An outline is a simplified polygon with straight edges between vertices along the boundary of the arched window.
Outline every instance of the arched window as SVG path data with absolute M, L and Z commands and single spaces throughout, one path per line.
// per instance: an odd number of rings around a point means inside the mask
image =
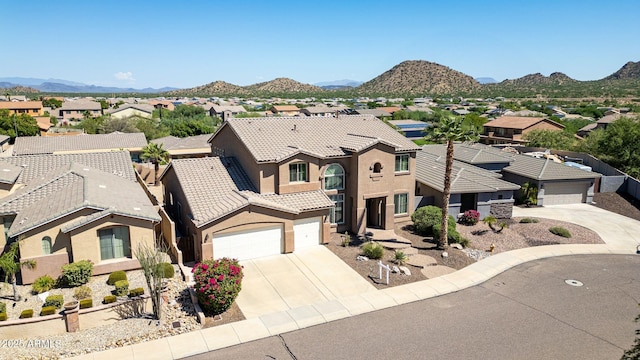
M 373 172 L 376 173 L 380 173 L 382 168 L 382 167 L 381 163 L 377 162 L 376 162 L 373 167 Z
M 324 176 L 324 190 L 343 190 L 344 188 L 345 172 L 341 165 L 337 164 L 331 164 L 325 169 Z
M 44 236 L 41 241 L 42 251 L 44 255 L 48 255 L 51 254 L 52 243 L 52 239 L 48 236 Z

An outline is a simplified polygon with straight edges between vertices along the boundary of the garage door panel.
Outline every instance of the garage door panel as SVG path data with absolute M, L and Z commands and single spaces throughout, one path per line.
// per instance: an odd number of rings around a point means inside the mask
M 321 235 L 321 225 L 322 217 L 316 217 L 314 218 L 300 219 L 294 221 L 294 232 L 295 250 L 315 246 L 320 244 Z
M 570 204 L 581 203 L 585 201 L 586 195 L 589 185 L 588 183 L 580 182 L 574 183 L 544 183 L 544 192 L 543 205 L 553 205 Z
M 258 229 L 234 232 L 215 236 L 213 240 L 214 259 L 218 259 L 224 257 L 235 258 L 239 260 L 244 260 L 273 255 L 282 253 L 282 225 L 277 225 Z

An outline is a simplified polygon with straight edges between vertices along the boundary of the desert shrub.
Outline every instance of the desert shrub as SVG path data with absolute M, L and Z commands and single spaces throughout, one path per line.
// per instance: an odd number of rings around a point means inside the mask
M 347 232 L 341 236 L 341 244 L 343 247 L 347 247 L 350 246 L 351 240 L 351 235 Z
M 423 235 L 429 235 L 433 234 L 433 227 L 435 224 L 439 224 L 442 218 L 442 211 L 439 207 L 433 206 L 427 206 L 419 208 L 412 214 L 411 219 L 413 221 L 415 230 L 418 234 Z
M 56 313 L 56 307 L 54 306 L 43 306 L 40 313 L 40 316 L 43 316 L 52 315 Z
M 80 300 L 84 299 L 89 298 L 92 296 L 92 291 L 90 287 L 86 286 L 80 286 L 74 290 L 74 294 L 73 296 L 76 300 Z
M 0 302 L 0 313 L 6 313 L 6 304 L 4 302 Z
M 206 260 L 197 264 L 193 269 L 195 283 L 194 288 L 198 301 L 205 313 L 213 315 L 217 315 L 223 313 L 231 306 L 241 289 L 241 281 L 243 277 L 243 270 L 236 259 L 223 258 L 218 260 Z
M 478 211 L 474 210 L 466 210 L 460 217 L 458 221 L 461 224 L 469 226 L 476 225 L 478 222 L 480 218 L 480 214 Z
M 559 236 L 567 238 L 571 238 L 572 235 L 571 234 L 568 229 L 558 226 L 554 227 L 549 228 L 549 231 L 554 234 Z
M 103 303 L 106 304 L 113 303 L 117 301 L 117 297 L 114 295 L 108 295 L 103 298 Z
M 518 222 L 521 223 L 538 223 L 539 221 L 538 219 L 532 218 L 523 218 Z
M 107 284 L 109 285 L 113 285 L 118 281 L 123 280 L 127 280 L 127 276 L 125 272 L 121 270 L 117 271 L 111 272 L 107 280 Z
M 6 321 L 8 317 L 6 313 L 7 312 L 1 312 L 0 315 L 0 321 Z
M 455 224 L 455 220 L 452 221 L 453 217 L 450 215 L 448 225 L 448 234 L 447 232 L 448 243 L 459 243 L 464 247 L 468 247 L 469 243 L 468 239 L 464 238 L 456 229 Z M 435 240 L 439 240 L 440 236 L 441 225 L 439 223 L 433 226 L 434 235 L 433 235 Z
M 141 287 L 137 288 L 135 288 L 130 290 L 129 293 L 129 297 L 133 297 L 140 296 L 144 294 L 144 289 Z
M 173 278 L 174 274 L 175 274 L 175 270 L 172 264 L 170 263 L 165 262 L 158 264 L 161 268 L 162 276 L 162 278 Z
M 80 300 L 79 304 L 79 308 L 81 309 L 90 308 L 93 306 L 92 302 L 92 298 L 88 298 Z
M 33 313 L 34 313 L 33 309 L 26 309 L 22 311 L 19 317 L 21 319 L 25 318 L 29 318 L 33 317 Z
M 496 228 L 496 223 L 499 221 L 493 216 L 488 216 L 481 220 L 490 227 L 490 229 L 496 233 L 500 233 L 503 229 L 508 227 L 508 224 L 505 222 L 500 222 Z
M 394 256 L 396 263 L 400 265 L 404 265 L 408 259 L 408 255 L 406 255 L 403 251 L 399 250 L 396 250 Z
M 56 308 L 61 308 L 63 304 L 64 301 L 62 293 L 57 295 L 50 295 L 45 298 L 45 303 L 44 301 L 43 307 L 53 306 Z
M 63 284 L 67 286 L 74 287 L 82 285 L 87 283 L 92 275 L 93 271 L 93 263 L 87 260 L 82 260 L 73 263 L 62 266 L 62 273 L 60 277 Z
M 32 285 L 32 292 L 35 294 L 39 294 L 48 291 L 55 286 L 55 279 L 48 275 L 44 275 L 37 278 Z
M 379 244 L 375 242 L 368 242 L 362 246 L 362 251 L 363 255 L 371 259 L 381 259 L 383 255 L 384 251 L 384 248 Z
M 128 290 L 129 286 L 128 280 L 120 280 L 115 282 L 115 295 L 118 296 L 125 296 L 128 294 Z

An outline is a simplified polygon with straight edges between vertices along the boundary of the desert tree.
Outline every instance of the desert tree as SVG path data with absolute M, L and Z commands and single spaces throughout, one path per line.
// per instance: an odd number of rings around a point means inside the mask
M 157 185 L 159 169 L 159 166 L 167 163 L 169 159 L 169 154 L 167 150 L 162 147 L 164 146 L 160 143 L 147 143 L 149 144 L 142 149 L 141 159 L 151 161 L 154 165 L 154 185 Z
M 167 255 L 163 248 L 158 246 L 151 246 L 146 244 L 140 243 L 134 253 L 135 256 L 139 262 L 143 271 L 148 289 L 149 289 L 153 307 L 153 315 L 155 319 L 160 320 L 162 313 L 161 309 L 162 301 L 161 297 L 162 293 L 162 287 L 164 271 L 161 265 L 165 260 Z
M 19 241 L 15 241 L 10 245 L 8 250 L 3 253 L 0 257 L 0 268 L 5 276 L 4 282 L 6 283 L 11 282 L 13 290 L 13 295 L 14 301 L 19 301 L 21 298 L 17 291 L 16 279 L 16 275 L 22 267 L 33 269 L 36 267 L 36 260 L 30 260 L 20 261 L 19 246 Z

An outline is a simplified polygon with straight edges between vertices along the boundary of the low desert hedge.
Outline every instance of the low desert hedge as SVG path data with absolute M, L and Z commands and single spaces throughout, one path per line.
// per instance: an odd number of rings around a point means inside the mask
M 54 306 L 45 306 L 41 309 L 40 316 L 43 316 L 52 315 L 56 313 L 56 307 Z
M 2 312 L 1 314 L 0 312 L 0 321 L 5 321 L 7 320 L 7 316 L 6 312 Z
M 60 294 L 58 295 L 53 295 L 47 296 L 43 305 L 43 307 L 53 306 L 54 307 L 58 309 L 62 307 L 64 301 L 63 297 L 64 296 Z
M 523 224 L 528 223 L 538 223 L 539 221 L 538 219 L 532 218 L 523 218 L 518 222 Z
M 75 288 L 73 297 L 77 300 L 81 300 L 84 299 L 89 298 L 92 296 L 92 292 L 91 288 L 85 285 Z
M 128 294 L 129 290 L 129 285 L 128 280 L 120 280 L 116 282 L 115 283 L 115 295 L 118 296 L 125 296 Z
M 137 288 L 135 288 L 130 290 L 129 293 L 129 297 L 133 297 L 140 296 L 144 294 L 144 289 L 141 287 Z
M 0 302 L 0 313 L 6 313 L 6 304 L 4 302 Z
M 559 236 L 567 238 L 571 238 L 571 233 L 566 229 L 562 227 L 558 226 L 554 227 L 549 228 L 549 231 L 554 234 Z
M 173 265 L 170 263 L 165 262 L 158 264 L 161 268 L 162 276 L 164 278 L 173 278 L 175 271 Z
M 55 286 L 56 280 L 51 277 L 52 276 L 46 275 L 44 275 L 39 277 L 33 282 L 32 287 L 32 292 L 35 294 L 40 294 L 50 290 L 51 289 Z
M 81 260 L 76 262 L 62 266 L 62 273 L 60 276 L 60 282 L 66 286 L 74 287 L 86 284 L 90 279 L 93 273 L 93 262 L 86 260 Z
M 34 313 L 33 309 L 26 309 L 22 311 L 19 317 L 20 319 L 29 318 L 33 317 L 33 313 Z
M 90 308 L 93 306 L 91 298 L 88 298 L 80 300 L 79 304 L 79 308 L 81 309 Z
M 104 297 L 103 302 L 105 304 L 113 303 L 117 301 L 117 297 L 114 295 L 108 295 Z
M 121 270 L 110 273 L 107 282 L 108 285 L 115 285 L 116 282 L 122 280 L 127 280 L 127 276 L 125 272 Z
M 381 259 L 384 253 L 384 248 L 379 244 L 375 242 L 368 242 L 362 246 L 362 252 L 365 257 L 372 259 Z

